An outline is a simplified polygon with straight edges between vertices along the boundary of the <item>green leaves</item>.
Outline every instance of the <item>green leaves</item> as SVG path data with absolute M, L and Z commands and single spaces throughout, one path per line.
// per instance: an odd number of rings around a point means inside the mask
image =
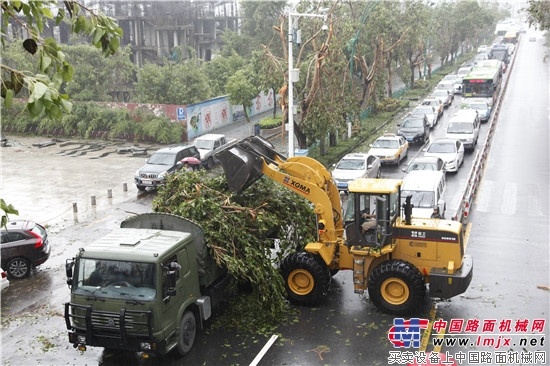
M 255 303 L 260 304 L 262 311 L 275 319 L 286 310 L 284 283 L 276 265 L 285 252 L 300 250 L 308 242 L 313 240 L 315 232 L 315 217 L 308 202 L 290 191 L 266 178 L 260 180 L 238 196 L 230 192 L 224 176 L 209 177 L 203 170 L 199 172 L 183 172 L 170 176 L 165 187 L 159 191 L 153 203 L 153 209 L 158 212 L 168 212 L 192 219 L 202 226 L 211 253 L 220 265 L 226 267 L 238 281 L 252 285 Z M 278 239 L 281 252 L 272 254 L 271 250 L 274 245 L 274 239 Z
M 27 109 L 33 117 L 43 114 L 51 118 L 60 118 L 63 113 L 71 110 L 72 105 L 68 100 L 68 96 L 58 93 L 62 83 L 71 81 L 74 74 L 74 68 L 65 60 L 65 55 L 55 39 L 51 37 L 43 38 L 44 25 L 53 20 L 57 25 L 66 19 L 71 25 L 73 33 L 91 37 L 90 42 L 96 47 L 100 48 L 105 56 L 112 55 L 118 50 L 123 32 L 114 19 L 94 11 L 74 1 L 66 1 L 59 3 L 55 0 L 43 1 L 2 1 L 2 17 L 1 30 L 2 34 L 7 34 L 10 21 L 17 21 L 30 37 L 22 43 L 24 49 L 30 54 L 36 56 L 33 60 L 37 65 L 40 74 L 34 74 L 25 68 L 17 69 L 13 66 L 2 63 L 2 72 L 11 72 L 12 80 L 7 82 L 2 74 L 2 95 L 5 107 L 11 107 L 12 99 L 24 86 L 28 89 L 29 96 Z M 2 47 L 9 41 L 7 37 L 1 37 Z
M 1 221 L 0 222 L 0 226 L 5 227 L 7 223 L 9 213 L 10 214 L 19 215 L 19 213 L 17 209 L 12 205 L 5 202 L 4 199 L 0 199 L 0 211 L 2 211 Z

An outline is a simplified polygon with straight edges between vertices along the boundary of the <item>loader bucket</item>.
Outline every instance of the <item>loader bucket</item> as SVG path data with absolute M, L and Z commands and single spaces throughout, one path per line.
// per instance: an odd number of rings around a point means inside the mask
M 221 163 L 225 173 L 229 188 L 239 194 L 263 176 L 262 168 L 265 161 L 270 162 L 277 156 L 281 156 L 275 150 L 270 142 L 258 136 L 252 136 L 238 142 L 230 147 L 217 153 L 216 156 Z

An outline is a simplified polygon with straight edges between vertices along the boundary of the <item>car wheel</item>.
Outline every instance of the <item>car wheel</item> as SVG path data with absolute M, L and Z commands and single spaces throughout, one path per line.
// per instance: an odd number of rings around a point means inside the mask
M 29 276 L 31 267 L 29 261 L 24 258 L 19 257 L 8 260 L 6 271 L 11 278 L 17 279 L 21 279 Z
M 147 188 L 145 186 L 141 185 L 136 185 L 137 189 L 141 191 L 143 191 Z

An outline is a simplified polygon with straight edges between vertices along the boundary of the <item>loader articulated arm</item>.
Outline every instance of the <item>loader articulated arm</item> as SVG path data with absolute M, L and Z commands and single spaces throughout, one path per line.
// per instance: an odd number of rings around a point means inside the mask
M 343 229 L 341 203 L 338 190 L 332 180 L 330 172 L 319 162 L 309 157 L 292 157 L 287 159 L 276 151 L 270 142 L 258 136 L 250 136 L 217 153 L 217 158 L 221 161 L 230 189 L 239 194 L 264 175 L 295 192 L 309 201 L 314 205 L 314 212 L 318 215 L 319 239 L 321 243 L 334 244 L 342 237 Z

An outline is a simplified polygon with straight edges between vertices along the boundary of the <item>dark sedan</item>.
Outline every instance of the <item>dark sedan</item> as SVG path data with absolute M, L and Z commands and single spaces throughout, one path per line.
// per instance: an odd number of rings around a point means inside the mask
M 46 229 L 42 226 L 32 221 L 24 220 L 15 220 L 7 223 L 6 227 L 1 227 L 1 267 L 7 272 L 9 277 L 15 279 L 23 278 L 28 276 L 32 267 L 37 266 L 43 263 L 49 258 L 51 250 L 48 240 L 48 235 Z
M 399 125 L 399 129 L 396 135 L 402 136 L 410 143 L 424 144 L 429 138 L 430 130 L 429 124 L 426 116 L 419 116 L 407 115 L 402 121 Z

